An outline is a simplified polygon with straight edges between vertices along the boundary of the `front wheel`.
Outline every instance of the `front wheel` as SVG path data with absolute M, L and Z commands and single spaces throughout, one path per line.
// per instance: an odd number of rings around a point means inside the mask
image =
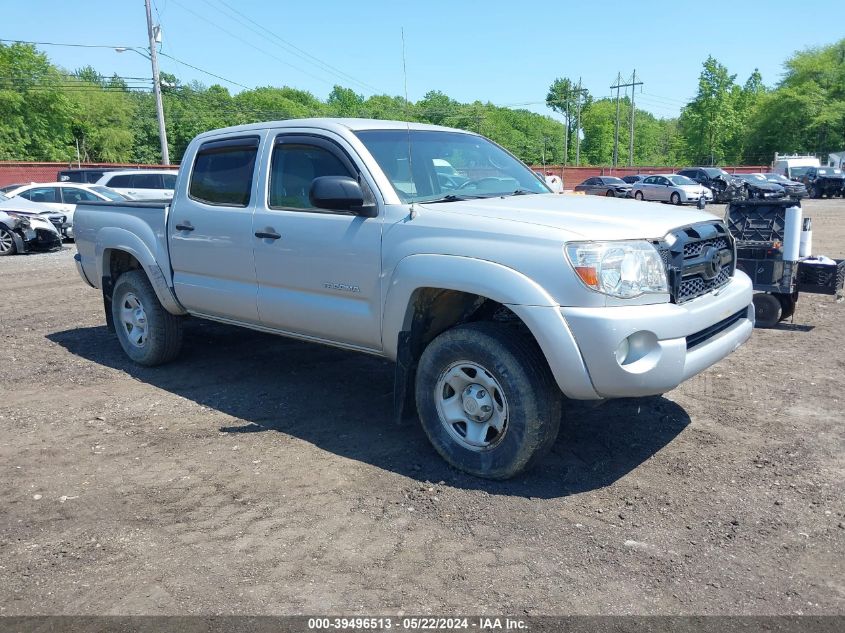
M 451 465 L 472 475 L 493 479 L 507 479 L 533 466 L 548 452 L 557 436 L 561 415 L 562 395 L 554 381 L 542 352 L 531 337 L 509 325 L 479 321 L 447 330 L 432 341 L 421 355 L 416 378 L 416 402 L 423 428 L 435 449 Z
M 12 231 L 4 227 L 0 227 L 0 256 L 8 256 L 13 255 L 17 252 L 17 248 Z
M 112 297 L 112 314 L 118 339 L 125 353 L 136 363 L 146 366 L 154 366 L 170 361 L 178 355 L 182 342 L 182 318 L 171 314 L 165 310 L 159 301 L 145 273 L 141 270 L 132 270 L 121 275 L 115 285 Z
M 613 190 L 608 190 L 605 195 L 607 197 L 615 197 L 615 194 Z
M 642 191 L 636 191 L 634 196 L 636 200 L 641 201 L 645 200 L 644 199 L 644 197 Z
M 681 199 L 679 193 L 675 192 L 670 195 L 670 200 L 673 205 L 680 205 L 681 203 Z

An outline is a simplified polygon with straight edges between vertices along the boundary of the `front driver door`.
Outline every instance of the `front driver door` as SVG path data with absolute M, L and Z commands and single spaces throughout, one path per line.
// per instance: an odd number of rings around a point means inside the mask
M 353 152 L 338 139 L 288 133 L 276 135 L 269 157 L 266 197 L 258 201 L 253 222 L 255 264 L 258 283 L 258 305 L 261 324 L 274 329 L 373 350 L 381 349 L 381 241 L 383 214 L 372 219 L 349 213 L 314 208 L 309 199 L 311 183 L 315 177 L 337 175 L 355 178 L 372 200 L 372 193 L 353 158 Z

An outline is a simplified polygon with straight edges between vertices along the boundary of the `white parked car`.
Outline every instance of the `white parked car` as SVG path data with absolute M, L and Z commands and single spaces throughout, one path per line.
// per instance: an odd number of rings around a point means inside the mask
M 64 238 L 73 238 L 73 218 L 77 203 L 102 201 L 109 202 L 118 202 L 127 200 L 126 196 L 102 186 L 68 182 L 55 182 L 51 183 L 32 183 L 19 186 L 6 192 L 8 197 L 19 197 L 38 204 L 50 212 L 63 215 L 67 224 L 63 231 Z
M 178 170 L 133 169 L 135 170 L 127 170 L 111 171 L 104 174 L 96 183 L 114 190 L 133 200 L 167 200 L 172 199 Z
M 24 200 L 18 199 L 9 199 L 0 193 L 0 256 L 6 256 L 33 251 L 43 251 L 61 247 L 61 234 L 49 217 L 40 214 L 41 208 Z
M 646 177 L 642 181 L 634 183 L 631 195 L 638 200 L 659 201 L 668 202 L 677 205 L 696 203 L 703 197 L 706 202 L 713 202 L 713 195 L 710 190 L 687 177 L 676 174 L 659 174 Z

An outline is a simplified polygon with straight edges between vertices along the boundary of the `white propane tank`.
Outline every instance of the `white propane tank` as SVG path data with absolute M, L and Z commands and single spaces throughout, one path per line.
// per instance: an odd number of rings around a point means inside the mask
M 783 260 L 795 262 L 799 259 L 801 237 L 802 219 L 802 209 L 799 207 L 788 207 L 785 213 L 785 220 L 783 246 Z
M 801 258 L 810 257 L 812 254 L 812 222 L 811 218 L 804 218 L 800 241 L 799 255 Z

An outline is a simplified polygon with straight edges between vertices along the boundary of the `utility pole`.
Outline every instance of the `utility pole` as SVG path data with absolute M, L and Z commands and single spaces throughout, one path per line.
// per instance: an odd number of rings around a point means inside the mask
M 634 94 L 637 85 L 642 85 L 643 82 L 636 82 L 636 72 L 634 68 L 632 76 L 631 87 L 632 90 L 631 103 L 630 132 L 629 141 L 629 149 L 628 166 L 633 166 L 633 161 L 634 135 L 635 113 L 635 103 Z
M 569 108 L 571 99 L 569 93 L 566 97 L 566 120 L 565 131 L 564 148 L 563 165 L 566 166 L 568 159 L 569 129 L 570 120 L 569 117 Z
M 621 86 L 621 73 L 618 73 L 616 83 L 617 84 L 610 87 L 612 89 L 616 88 L 616 109 L 615 130 L 615 134 L 613 155 L 613 159 L 612 163 L 614 168 L 617 166 L 618 158 L 619 127 L 620 104 L 619 97 L 619 90 Z
M 580 165 L 580 131 L 581 109 L 581 98 L 586 89 L 582 89 L 581 84 L 581 77 L 579 77 L 577 92 L 577 105 L 576 130 L 575 128 L 576 136 L 576 166 Z
M 618 160 L 618 146 L 619 124 L 619 88 L 626 88 L 626 94 L 628 86 L 632 87 L 631 112 L 630 132 L 629 143 L 629 158 L 628 163 L 632 166 L 633 156 L 634 112 L 634 101 L 633 92 L 637 85 L 643 85 L 643 82 L 636 82 L 635 70 L 631 82 L 623 84 L 621 82 L 621 73 L 618 73 L 616 84 L 610 87 L 617 90 L 616 103 L 616 127 L 614 147 L 614 151 L 613 166 L 616 167 Z
M 166 165 L 170 164 L 161 90 L 161 85 L 157 57 L 156 40 L 156 36 L 152 21 L 150 0 L 145 0 L 147 26 L 149 41 L 150 61 L 151 59 L 153 78 L 153 87 L 156 104 L 161 150 L 162 164 Z

